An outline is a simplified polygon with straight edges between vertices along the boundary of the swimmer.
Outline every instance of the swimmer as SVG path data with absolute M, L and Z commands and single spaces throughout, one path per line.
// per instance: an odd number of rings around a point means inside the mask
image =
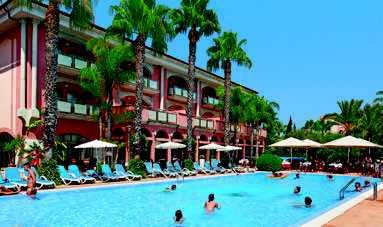
M 165 191 L 168 192 L 175 191 L 176 189 L 176 185 L 174 184 L 169 187 L 165 188 Z
M 330 174 L 326 176 L 328 180 L 329 181 L 333 181 L 334 179 L 333 180 L 333 176 L 334 175 Z
M 300 179 L 300 173 L 296 173 L 294 180 L 295 179 Z
M 305 197 L 304 201 L 306 209 L 307 208 L 308 208 L 312 206 L 312 199 L 309 197 Z
M 299 194 L 301 190 L 301 187 L 300 186 L 296 186 L 294 189 L 294 194 Z
M 175 224 L 179 225 L 183 224 L 184 220 L 183 215 L 181 210 L 177 210 L 175 213 L 174 220 Z
M 371 184 L 370 180 L 367 180 L 367 178 L 364 182 L 363 188 L 366 188 L 371 186 Z
M 205 202 L 204 207 L 207 212 L 212 212 L 216 209 L 214 208 L 220 209 L 220 205 L 216 202 L 213 200 L 215 199 L 214 194 L 209 194 L 208 199 L 209 200 Z
M 360 182 L 356 182 L 354 185 L 355 189 L 353 189 L 357 192 L 361 192 L 362 190 L 362 188 Z

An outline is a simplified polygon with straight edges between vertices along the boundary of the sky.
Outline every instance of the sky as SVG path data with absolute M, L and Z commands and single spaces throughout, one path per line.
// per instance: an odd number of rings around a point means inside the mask
M 280 104 L 279 117 L 286 125 L 290 115 L 297 126 L 303 126 L 307 119 L 317 119 L 323 114 L 338 111 L 337 101 L 356 98 L 371 102 L 375 97 L 376 91 L 383 89 L 383 0 L 377 0 L 262 0 L 210 0 L 209 7 L 217 12 L 221 26 L 223 31 L 236 31 L 240 38 L 246 38 L 248 42 L 245 48 L 254 65 L 251 69 L 233 66 L 232 75 L 233 80 L 257 91 L 271 101 L 275 101 Z M 110 25 L 112 18 L 109 6 L 118 4 L 118 0 L 99 1 L 95 8 L 96 18 L 96 24 L 105 27 Z M 168 44 L 168 54 L 184 60 L 188 58 L 188 43 L 186 35 L 181 34 Z M 205 51 L 211 44 L 214 37 L 202 38 L 197 47 L 197 65 L 205 69 L 208 56 Z M 157 0 L 157 2 L 175 8 L 179 6 L 181 0 Z M 218 70 L 219 75 L 223 74 Z

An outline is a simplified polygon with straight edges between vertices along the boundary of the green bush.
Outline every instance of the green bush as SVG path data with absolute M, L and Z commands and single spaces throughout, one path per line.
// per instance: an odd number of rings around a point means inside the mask
M 60 178 L 60 176 L 57 170 L 57 162 L 53 159 L 46 159 L 42 161 L 41 166 L 37 169 L 37 173 L 38 171 L 39 175 L 44 176 L 50 180 L 54 181 L 56 184 L 57 185 L 63 184 Z
M 276 155 L 268 154 L 262 154 L 256 161 L 256 165 L 259 170 L 266 171 L 279 171 L 281 168 L 282 161 L 281 158 Z
M 191 171 L 195 169 L 194 168 L 193 161 L 190 159 L 186 159 L 184 162 L 184 164 L 185 168 Z
M 128 163 L 128 170 L 134 173 L 134 174 L 138 174 L 144 177 L 145 177 L 146 174 L 145 169 L 146 169 L 143 161 L 139 159 L 130 159 Z

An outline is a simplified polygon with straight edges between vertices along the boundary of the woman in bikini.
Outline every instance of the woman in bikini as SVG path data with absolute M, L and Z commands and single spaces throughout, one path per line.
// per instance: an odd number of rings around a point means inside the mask
M 37 190 L 35 186 L 36 186 L 36 178 L 35 174 L 31 168 L 29 163 L 26 163 L 24 166 L 24 170 L 28 172 L 27 183 L 27 189 L 26 194 L 32 198 L 36 198 L 35 197 L 37 193 Z
M 214 211 L 216 209 L 214 208 L 220 209 L 220 208 L 219 204 L 214 201 L 215 197 L 214 199 L 214 194 L 210 194 L 208 197 L 208 201 L 205 202 L 204 207 L 207 213 L 208 211 L 209 213 Z

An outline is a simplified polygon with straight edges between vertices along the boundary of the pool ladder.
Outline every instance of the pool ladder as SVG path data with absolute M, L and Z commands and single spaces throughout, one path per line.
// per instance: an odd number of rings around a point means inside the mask
M 339 192 L 339 198 L 340 200 L 344 199 L 344 196 L 345 190 L 357 179 L 355 178 L 351 179 Z

